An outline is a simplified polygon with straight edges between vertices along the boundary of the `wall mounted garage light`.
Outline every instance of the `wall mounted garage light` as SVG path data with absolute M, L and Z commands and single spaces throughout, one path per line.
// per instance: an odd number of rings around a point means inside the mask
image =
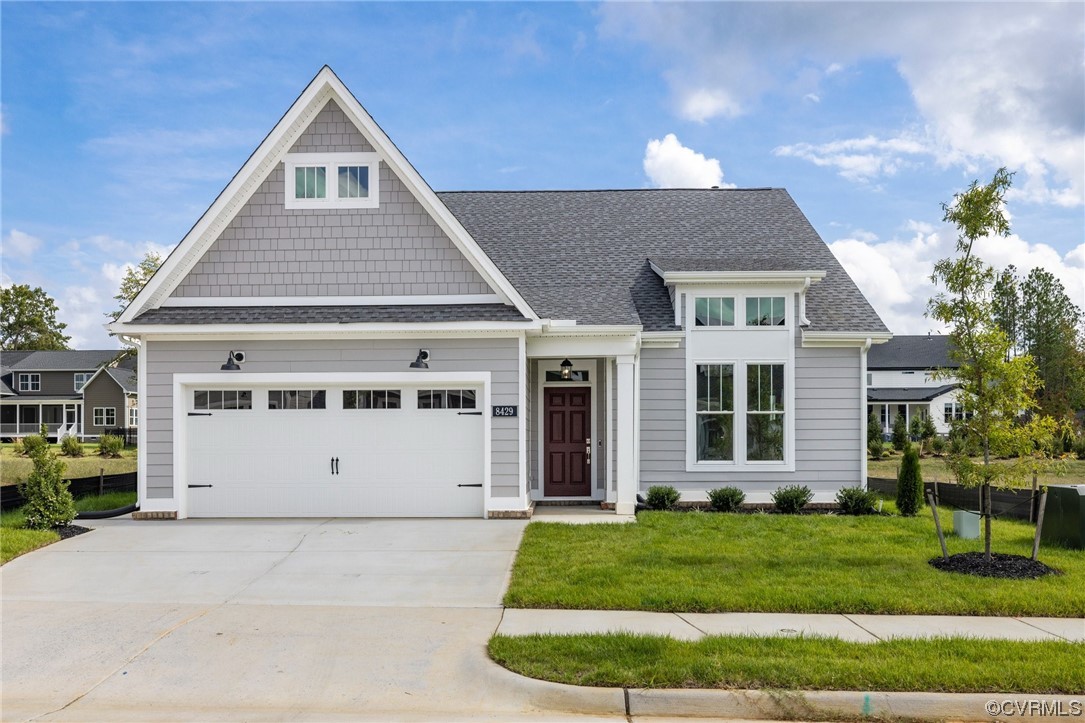
M 231 350 L 228 355 L 226 363 L 219 368 L 224 371 L 237 371 L 241 368 L 237 362 L 244 360 L 244 354 L 241 352 L 235 352 Z
M 567 357 L 566 359 L 562 361 L 560 365 L 561 371 L 561 378 L 563 381 L 567 381 L 571 379 L 571 374 L 573 365 Z
M 415 369 L 428 369 L 427 361 L 430 359 L 430 352 L 424 349 L 420 349 L 415 361 L 410 364 L 408 368 Z

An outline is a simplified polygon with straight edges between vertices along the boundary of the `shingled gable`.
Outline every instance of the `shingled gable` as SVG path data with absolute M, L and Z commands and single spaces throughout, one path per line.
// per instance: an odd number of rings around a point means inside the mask
M 193 227 L 111 329 L 124 334 L 126 325 L 142 325 L 141 314 L 175 305 L 208 308 L 224 305 L 273 306 L 403 304 L 441 303 L 440 298 L 468 297 L 482 305 L 504 304 L 515 308 L 518 318 L 536 318 L 533 311 L 329 67 L 323 67 L 208 210 Z M 353 250 L 339 234 L 282 232 L 288 243 L 280 244 L 278 231 L 264 234 L 246 231 L 267 220 L 254 221 L 254 213 L 283 206 L 283 161 L 289 152 L 310 152 L 316 147 L 326 150 L 367 150 L 380 156 L 381 199 L 391 198 L 389 209 L 407 241 L 379 238 L 375 249 L 385 267 L 373 259 L 351 257 L 365 252 L 365 243 L 353 244 Z M 405 258 L 388 259 L 387 251 L 396 245 L 408 246 L 424 255 L 426 264 L 440 261 L 454 283 L 436 286 Z M 319 215 L 347 226 L 351 221 L 375 215 L 321 209 L 292 211 L 295 219 Z M 298 254 L 321 265 L 299 273 Z M 369 220 L 368 228 L 375 229 L 388 219 Z M 363 228 L 354 233 L 363 240 L 370 237 Z M 244 266 L 244 282 L 233 274 Z M 254 212 L 253 203 L 264 207 Z

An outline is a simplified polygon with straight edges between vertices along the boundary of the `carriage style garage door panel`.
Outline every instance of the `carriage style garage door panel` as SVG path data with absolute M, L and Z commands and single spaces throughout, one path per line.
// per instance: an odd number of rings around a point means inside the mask
M 485 467 L 483 389 L 469 384 L 435 385 L 360 384 L 332 385 L 298 381 L 248 386 L 240 380 L 232 386 L 197 385 L 181 387 L 186 402 L 185 433 L 185 471 L 189 517 L 298 516 L 482 516 Z

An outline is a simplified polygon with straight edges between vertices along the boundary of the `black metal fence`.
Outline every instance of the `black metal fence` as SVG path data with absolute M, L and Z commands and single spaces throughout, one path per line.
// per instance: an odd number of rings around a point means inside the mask
M 1032 507 L 1038 507 L 1038 499 L 1033 499 L 1030 506 L 1031 489 L 992 489 L 991 494 L 992 512 L 995 517 L 1005 517 L 1013 519 L 1030 520 L 1030 510 L 1032 515 L 1031 519 L 1035 519 L 1035 511 Z M 937 483 L 938 504 L 957 509 L 980 510 L 980 487 L 965 488 L 955 483 Z M 897 483 L 896 479 L 868 477 L 868 489 L 895 497 Z M 934 492 L 936 485 L 932 482 L 925 482 L 925 499 L 927 492 Z
M 111 492 L 135 492 L 137 488 L 137 472 L 106 475 L 72 479 L 69 489 L 75 498 Z M 0 509 L 6 510 L 16 508 L 24 504 L 25 500 L 20 493 L 18 485 L 7 485 L 0 488 Z

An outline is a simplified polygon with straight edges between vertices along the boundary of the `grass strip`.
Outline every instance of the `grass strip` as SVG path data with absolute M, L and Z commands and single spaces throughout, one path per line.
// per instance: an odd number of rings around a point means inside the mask
M 135 504 L 137 492 L 110 492 L 100 495 L 88 495 L 75 500 L 77 512 L 86 512 L 112 510 Z
M 0 513 L 0 564 L 4 564 L 18 556 L 60 540 L 60 536 L 54 530 L 30 530 L 22 528 L 25 521 L 25 517 L 21 509 Z
M 709 612 L 747 611 L 762 612 L 982 615 L 1016 615 L 1080 617 L 1085 613 L 1085 553 L 1047 546 L 1041 549 L 1040 560 L 1063 573 L 1033 580 L 1001 580 L 937 571 L 927 561 L 941 553 L 928 508 L 917 517 L 743 514 L 688 512 L 641 512 L 637 524 L 568 525 L 536 522 L 527 527 L 514 567 L 505 602 L 506 607 Z M 1034 528 L 1026 523 L 995 520 L 993 538 L 996 552 L 1030 555 Z M 948 536 L 949 553 L 982 550 L 982 541 Z M 944 513 L 943 527 L 952 528 L 951 514 Z
M 957 638 L 903 639 L 874 643 L 845 642 L 835 638 L 787 638 L 732 636 L 711 636 L 695 642 L 681 641 L 666 637 L 626 634 L 495 636 L 489 642 L 490 657 L 500 665 L 527 677 L 575 685 L 608 687 L 895 691 L 905 692 L 1079 694 L 1085 689 L 1085 644 L 1056 641 L 1027 642 Z

